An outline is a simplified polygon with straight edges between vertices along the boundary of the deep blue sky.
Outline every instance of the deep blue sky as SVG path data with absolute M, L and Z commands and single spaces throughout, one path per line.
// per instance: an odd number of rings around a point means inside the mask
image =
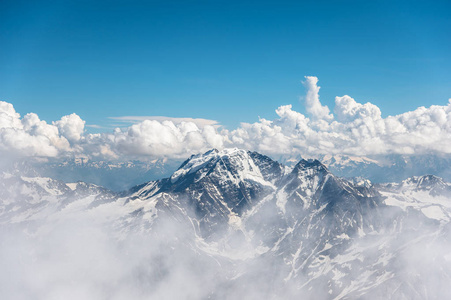
M 19 113 L 34 112 L 47 121 L 57 120 L 63 115 L 75 112 L 90 124 L 106 125 L 112 122 L 107 117 L 131 115 L 207 118 L 217 120 L 231 129 L 242 121 L 253 122 L 259 116 L 271 119 L 275 117 L 274 109 L 283 104 L 293 104 L 295 110 L 304 112 L 298 98 L 306 92 L 299 81 L 306 75 L 318 76 L 321 88 L 321 101 L 332 109 L 334 97 L 348 94 L 360 102 L 372 102 L 380 107 L 384 116 L 434 104 L 445 105 L 451 96 L 451 1 L 272 1 L 110 1 L 35 1 L 1 0 L 0 5 L 0 100 L 11 102 Z

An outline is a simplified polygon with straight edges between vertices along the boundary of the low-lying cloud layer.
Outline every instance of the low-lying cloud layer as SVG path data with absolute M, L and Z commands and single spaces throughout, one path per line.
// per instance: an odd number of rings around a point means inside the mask
M 380 109 L 375 105 L 370 103 L 360 104 L 348 95 L 335 98 L 335 106 L 332 114 L 329 107 L 320 104 L 318 78 L 308 75 L 303 83 L 308 91 L 304 102 L 308 116 L 293 110 L 291 105 L 281 106 L 276 110 L 278 117 L 274 120 L 261 119 L 254 123 L 243 123 L 235 130 L 226 130 L 211 122 L 195 122 L 189 119 L 176 121 L 158 118 L 144 120 L 124 129 L 117 128 L 111 133 L 89 134 L 85 132 L 85 122 L 75 113 L 48 124 L 32 112 L 21 117 L 10 103 L 0 101 L 0 150 L 3 155 L 37 157 L 85 156 L 104 159 L 149 158 L 162 157 L 177 158 L 204 151 L 211 148 L 238 147 L 257 151 L 271 155 L 297 155 L 314 156 L 320 154 L 342 154 L 362 156 L 393 154 L 417 154 L 428 153 L 451 154 L 451 101 L 445 106 L 434 105 L 428 108 L 422 107 L 399 115 L 382 118 Z

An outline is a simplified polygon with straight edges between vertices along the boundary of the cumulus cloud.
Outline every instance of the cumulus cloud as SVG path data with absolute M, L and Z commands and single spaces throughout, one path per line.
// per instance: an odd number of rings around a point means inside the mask
M 22 118 L 10 103 L 0 101 L 0 151 L 17 155 L 56 157 L 62 155 L 81 155 L 105 159 L 152 158 L 157 157 L 180 158 L 213 148 L 238 147 L 257 151 L 271 155 L 291 155 L 316 156 L 322 154 L 343 154 L 365 156 L 391 154 L 417 154 L 428 153 L 451 154 L 451 101 L 445 106 L 420 107 L 415 110 L 398 115 L 382 118 L 380 109 L 372 103 L 361 104 L 347 95 L 335 98 L 335 106 L 332 114 L 327 106 L 322 105 L 319 98 L 318 78 L 309 75 L 303 83 L 308 91 L 304 101 L 308 116 L 294 110 L 291 105 L 281 106 L 275 110 L 278 116 L 275 120 L 262 119 L 254 123 L 243 123 L 236 129 L 229 131 L 219 126 L 215 121 L 202 119 L 150 117 L 127 117 L 128 121 L 134 120 L 136 124 L 108 133 L 89 134 L 84 131 L 85 123 L 77 114 L 65 115 L 59 120 L 48 124 L 32 112 Z
M 84 131 L 85 122 L 79 116 L 74 113 L 70 115 L 64 116 L 60 120 L 53 123 L 58 129 L 61 134 L 66 137 L 69 141 L 74 143 L 80 140 L 82 135 Z
M 145 120 L 143 122 L 133 125 L 124 131 L 116 129 L 113 138 L 113 145 L 118 152 L 128 155 L 160 156 L 164 155 L 171 156 L 176 156 L 185 153 L 197 152 L 198 150 L 212 148 L 222 148 L 224 136 L 220 135 L 211 125 L 205 125 L 202 129 L 192 122 L 182 122 L 176 125 L 171 121 L 165 121 L 161 122 L 154 120 Z
M 307 112 L 313 117 L 311 118 L 319 119 L 332 120 L 333 116 L 329 114 L 329 107 L 321 105 L 319 98 L 319 92 L 320 88 L 317 84 L 318 82 L 318 78 L 313 76 L 305 76 L 305 80 L 303 84 L 307 90 L 307 94 L 305 98 L 305 104 Z
M 376 106 L 370 103 L 363 104 L 357 103 L 354 99 L 347 95 L 335 98 L 335 105 L 334 112 L 338 122 L 349 122 L 358 119 L 370 118 L 374 120 L 377 120 L 381 118 L 381 113 L 380 109 Z
M 18 115 L 11 103 L 0 102 L 0 148 L 2 152 L 14 156 L 33 156 L 54 157 L 61 153 L 70 150 L 70 145 L 65 135 L 59 131 L 58 127 L 52 124 L 48 124 L 33 113 L 26 114 L 21 120 L 19 113 Z

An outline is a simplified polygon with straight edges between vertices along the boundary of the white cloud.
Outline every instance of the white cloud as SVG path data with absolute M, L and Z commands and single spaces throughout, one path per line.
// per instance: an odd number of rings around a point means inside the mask
M 311 118 L 319 119 L 332 120 L 333 116 L 329 114 L 329 108 L 326 106 L 322 106 L 319 99 L 319 92 L 320 88 L 317 84 L 319 78 L 312 76 L 305 76 L 305 80 L 303 84 L 307 90 L 307 94 L 305 98 L 305 104 L 307 112 L 313 117 Z
M 357 103 L 354 99 L 347 95 L 335 98 L 335 105 L 334 112 L 336 117 L 338 121 L 343 122 L 348 122 L 353 120 L 358 119 L 370 118 L 374 120 L 377 120 L 381 118 L 381 113 L 380 109 L 376 106 L 370 103 L 363 104 Z
M 79 116 L 74 113 L 70 114 L 72 115 L 63 116 L 59 121 L 54 122 L 54 123 L 58 128 L 60 133 L 68 139 L 69 141 L 74 143 L 80 140 L 82 135 L 84 131 L 85 121 L 82 120 Z
M 309 117 L 293 110 L 291 105 L 281 106 L 276 110 L 278 118 L 271 120 L 261 119 L 253 124 L 243 123 L 236 129 L 229 131 L 218 126 L 216 121 L 201 119 L 179 119 L 159 117 L 134 117 L 137 123 L 122 129 L 117 128 L 111 133 L 87 134 L 84 130 L 85 123 L 77 114 L 72 114 L 50 124 L 40 120 L 36 114 L 30 113 L 21 118 L 10 103 L 0 102 L 0 151 L 17 155 L 54 157 L 61 155 L 72 154 L 103 158 L 123 158 L 186 157 L 191 154 L 205 151 L 211 148 L 238 147 L 273 155 L 293 155 L 316 156 L 320 154 L 374 155 L 395 153 L 406 154 L 417 154 L 434 152 L 441 154 L 451 154 L 451 102 L 444 106 L 419 107 L 418 109 L 398 115 L 382 118 L 380 109 L 375 105 L 370 103 L 360 104 L 348 95 L 335 98 L 334 115 L 330 114 L 329 108 L 320 104 L 316 77 L 306 77 L 307 96 L 305 103 Z M 133 117 L 121 117 L 117 120 L 131 121 Z M 153 118 L 140 121 L 139 118 Z
M 199 128 L 194 122 L 183 122 L 176 124 L 168 120 L 160 122 L 155 120 L 146 120 L 142 122 L 131 126 L 125 130 L 116 129 L 113 136 L 113 148 L 121 154 L 136 156 L 144 155 L 145 156 L 180 156 L 201 151 L 215 147 L 222 148 L 224 136 L 219 134 L 213 126 L 204 124 L 203 128 Z
M 55 157 L 61 152 L 68 151 L 70 147 L 67 139 L 59 133 L 58 126 L 48 124 L 44 121 L 40 120 L 36 114 L 30 113 L 26 115 L 21 119 L 19 114 L 15 111 L 12 104 L 0 101 L 0 148 L 4 154 L 8 154 L 11 156 L 32 156 Z
M 12 104 L 6 102 L 0 101 L 0 128 L 17 128 L 21 127 L 20 115 L 16 112 Z
M 179 124 L 183 122 L 188 122 L 196 124 L 199 128 L 208 125 L 218 125 L 218 121 L 214 120 L 199 118 L 180 118 L 161 116 L 121 116 L 119 117 L 109 117 L 111 119 L 126 123 L 130 123 L 134 124 L 139 123 L 146 120 L 154 120 L 160 122 L 166 121 L 170 121 L 175 124 Z

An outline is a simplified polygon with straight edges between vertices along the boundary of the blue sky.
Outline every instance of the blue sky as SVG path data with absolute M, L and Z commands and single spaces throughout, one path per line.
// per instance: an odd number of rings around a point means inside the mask
M 384 116 L 402 113 L 420 106 L 445 105 L 451 97 L 451 2 L 447 1 L 272 1 L 142 1 L 12 1 L 2 0 L 0 6 L 0 100 L 11 102 L 19 113 L 35 112 L 44 120 L 51 121 L 74 112 L 89 124 L 108 126 L 115 122 L 107 117 L 131 116 L 135 115 L 203 118 L 216 120 L 232 130 L 241 122 L 255 122 L 259 116 L 270 119 L 276 117 L 274 110 L 281 105 L 292 104 L 295 110 L 305 112 L 298 99 L 306 93 L 300 82 L 306 75 L 318 76 L 319 80 L 321 101 L 332 109 L 335 96 L 350 95 L 360 102 L 372 102 L 380 108 Z

